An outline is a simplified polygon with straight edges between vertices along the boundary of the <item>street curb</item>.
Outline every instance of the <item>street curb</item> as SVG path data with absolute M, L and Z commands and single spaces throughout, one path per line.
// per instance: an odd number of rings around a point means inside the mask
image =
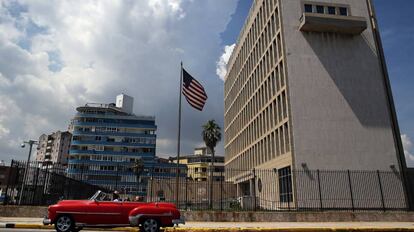
M 335 228 L 329 228 L 323 227 L 321 228 L 166 228 L 163 232 L 194 232 L 192 231 L 201 232 L 218 232 L 229 231 L 234 232 L 238 231 L 249 232 L 346 232 L 350 232 L 348 231 L 355 232 L 414 232 L 414 227 L 413 229 L 407 228 L 350 228 L 343 227 Z
M 0 228 L 13 228 L 30 229 L 53 229 L 53 226 L 48 226 L 37 224 L 25 224 L 7 223 L 0 223 Z
M 26 229 L 54 229 L 54 226 L 52 225 L 31 224 L 17 223 L 19 224 L 13 223 L 0 223 L 0 228 L 7 228 Z M 129 227 L 119 227 L 115 228 L 93 228 L 93 230 L 100 231 L 117 231 L 134 232 L 138 232 L 139 230 L 140 229 Z
M 414 232 L 414 228 L 368 228 L 364 227 L 360 228 L 354 227 L 348 227 L 328 228 L 324 227 L 306 228 L 242 228 L 244 227 L 236 228 L 230 228 L 226 227 L 220 228 L 201 228 L 197 227 L 187 228 L 173 227 L 169 227 L 160 231 L 169 232 L 222 232 L 226 231 L 235 232 L 241 231 L 246 232 L 346 232 L 344 231 L 351 232 Z M 17 223 L 0 223 L 0 228 L 38 229 L 54 229 L 54 225 L 29 224 Z M 120 227 L 116 228 L 93 228 L 93 230 L 102 231 L 118 231 L 133 232 L 137 232 L 140 230 L 138 228 L 128 227 Z

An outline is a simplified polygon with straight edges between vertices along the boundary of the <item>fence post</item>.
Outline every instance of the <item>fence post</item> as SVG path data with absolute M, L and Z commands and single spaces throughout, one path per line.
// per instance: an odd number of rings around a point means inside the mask
M 65 171 L 65 172 L 61 174 L 62 178 L 63 178 L 62 185 L 62 192 L 61 190 L 63 197 L 63 199 L 68 199 L 68 192 L 67 183 L 67 179 L 71 178 L 72 174 L 69 174 L 69 173 Z
M 48 182 L 49 182 L 48 175 L 49 164 L 46 163 L 46 168 L 44 173 L 43 176 L 43 178 L 44 176 L 43 181 L 42 196 L 40 200 L 42 203 L 43 205 L 43 197 L 45 196 Z M 52 166 L 52 170 L 53 172 L 53 168 Z
M 380 175 L 379 169 L 378 171 L 377 169 L 377 174 L 379 186 L 380 189 L 381 199 L 383 211 L 386 211 L 384 198 L 382 186 Z
M 353 195 L 352 185 L 351 180 L 350 174 L 350 170 L 347 170 L 348 178 L 349 187 L 350 191 L 351 200 L 352 208 L 353 212 L 355 209 Z
M 118 190 L 118 184 L 119 170 L 119 164 L 117 164 L 116 178 L 115 181 L 116 181 L 115 184 L 115 190 Z
M 84 163 L 82 163 L 81 166 L 81 178 L 80 179 L 82 183 L 83 181 L 83 175 L 84 167 Z
M 36 196 L 38 191 L 37 186 L 38 182 L 39 170 L 41 168 L 37 167 L 36 175 L 35 180 L 35 182 L 34 186 L 35 190 L 33 191 L 32 200 L 31 204 L 34 205 L 34 200 Z
M 213 166 L 210 166 L 210 178 L 208 178 L 209 180 L 209 209 L 212 210 L 213 210 L 213 173 L 214 169 L 213 171 Z M 213 160 L 212 163 L 214 162 Z
M 317 172 L 318 186 L 319 196 L 320 206 L 320 210 L 324 210 L 323 209 L 322 195 L 321 190 L 320 175 L 320 170 L 318 169 L 317 168 Z
M 8 195 L 9 185 L 13 169 L 13 166 L 14 160 L 12 159 L 9 171 L 8 175 L 9 174 L 6 187 L 5 191 L 5 195 L 3 203 L 5 205 L 7 205 L 9 198 L 8 200 Z
M 253 187 L 252 189 L 254 201 L 254 211 L 256 211 L 257 206 L 256 191 L 256 171 L 253 167 L 252 171 L 253 175 Z
M 150 189 L 151 187 L 150 196 L 150 202 L 154 201 L 153 198 L 153 188 L 154 176 L 154 172 L 155 170 L 153 166 L 151 174 L 151 178 Z
M 187 167 L 185 175 L 185 210 L 187 210 L 188 202 L 188 167 Z
M 220 172 L 220 210 L 223 211 L 223 182 L 224 178 L 223 176 L 223 172 Z

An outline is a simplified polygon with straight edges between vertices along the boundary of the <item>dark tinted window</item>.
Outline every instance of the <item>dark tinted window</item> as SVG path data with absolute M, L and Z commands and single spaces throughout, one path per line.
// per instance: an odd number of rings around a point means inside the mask
M 317 5 L 316 8 L 317 13 L 324 13 L 324 6 Z
M 328 7 L 328 14 L 335 15 L 336 13 L 335 7 Z
M 278 170 L 279 180 L 279 198 L 280 202 L 292 202 L 293 198 L 292 190 L 291 171 L 291 170 L 290 166 L 283 168 Z
M 343 7 L 340 7 L 339 10 L 340 15 L 345 16 L 349 15 L 348 14 L 348 12 L 347 8 Z
M 312 13 L 312 5 L 309 4 L 305 4 L 305 12 Z

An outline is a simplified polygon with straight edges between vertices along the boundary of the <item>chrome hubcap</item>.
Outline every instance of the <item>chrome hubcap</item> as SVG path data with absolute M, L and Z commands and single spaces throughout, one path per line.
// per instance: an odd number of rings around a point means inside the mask
M 66 216 L 63 216 L 59 218 L 56 223 L 57 226 L 60 231 L 69 231 L 69 229 L 71 226 L 71 220 L 70 218 Z
M 158 224 L 156 220 L 152 219 L 148 219 L 146 220 L 145 221 L 143 227 L 144 227 L 144 231 L 151 232 L 156 232 L 158 229 Z

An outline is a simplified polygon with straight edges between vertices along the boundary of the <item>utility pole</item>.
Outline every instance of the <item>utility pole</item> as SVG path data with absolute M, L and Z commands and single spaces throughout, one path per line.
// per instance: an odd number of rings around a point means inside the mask
M 19 200 L 18 204 L 20 205 L 21 203 L 22 197 L 24 190 L 28 173 L 28 169 L 30 164 L 30 160 L 31 156 L 32 148 L 34 144 L 37 145 L 39 144 L 38 141 L 32 140 L 28 140 L 30 141 L 24 141 L 21 145 L 22 148 L 26 147 L 25 146 L 25 144 L 29 144 L 29 150 L 28 157 L 25 170 L 20 193 Z

